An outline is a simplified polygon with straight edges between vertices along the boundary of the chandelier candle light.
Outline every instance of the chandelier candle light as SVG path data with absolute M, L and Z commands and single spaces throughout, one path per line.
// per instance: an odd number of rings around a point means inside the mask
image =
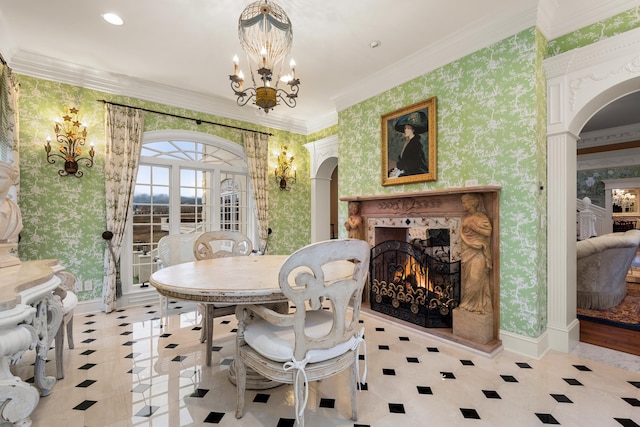
M 240 43 L 246 54 L 250 67 L 251 83 L 250 87 L 245 87 L 244 74 L 239 67 L 239 59 L 237 55 L 233 58 L 233 74 L 229 76 L 232 89 L 237 98 L 237 104 L 244 107 L 250 100 L 254 100 L 254 104 L 267 113 L 282 101 L 291 108 L 295 107 L 300 81 L 295 76 L 295 62 L 292 58 L 290 62 L 290 74 L 283 75 L 282 71 L 284 59 L 289 55 L 291 49 L 293 36 L 291 22 L 282 8 L 275 3 L 264 0 L 259 0 L 248 5 L 240 15 L 238 25 L 238 32 Z M 281 81 L 289 86 L 288 91 L 277 86 Z M 275 82 L 272 81 L 275 74 Z
M 47 154 L 47 161 L 53 165 L 55 161 L 54 157 L 58 157 L 64 160 L 64 168 L 58 171 L 59 176 L 73 175 L 77 177 L 83 176 L 83 172 L 78 169 L 78 161 L 84 160 L 87 168 L 93 167 L 93 160 L 95 153 L 93 144 L 90 144 L 90 148 L 88 153 L 88 157 L 81 157 L 82 153 L 82 148 L 85 144 L 87 136 L 86 126 L 82 125 L 78 118 L 78 108 L 65 108 L 65 113 L 63 117 L 63 122 L 56 121 L 54 129 L 56 140 L 59 144 L 59 153 L 51 153 L 51 138 L 47 136 L 44 148 Z

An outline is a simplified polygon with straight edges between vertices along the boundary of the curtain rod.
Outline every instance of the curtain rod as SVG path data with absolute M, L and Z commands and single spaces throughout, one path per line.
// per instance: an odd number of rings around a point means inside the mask
M 269 136 L 273 136 L 273 134 L 265 132 L 248 129 L 219 123 L 195 118 L 178 115 L 170 113 L 152 110 L 140 107 L 135 107 L 128 105 L 117 103 L 112 102 L 104 100 L 96 100 L 105 104 L 109 104 L 122 107 L 126 107 L 135 109 L 147 112 L 154 113 L 181 119 L 191 120 L 195 122 L 199 125 L 202 123 L 205 123 L 228 128 L 239 130 L 246 131 Z

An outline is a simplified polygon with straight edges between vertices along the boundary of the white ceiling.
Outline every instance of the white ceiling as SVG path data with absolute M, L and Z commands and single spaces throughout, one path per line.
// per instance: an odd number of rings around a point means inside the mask
M 16 72 L 210 113 L 305 133 L 318 130 L 337 121 L 337 111 L 531 26 L 538 25 L 548 38 L 553 38 L 639 5 L 640 0 L 369 0 L 365 1 L 325 0 L 277 0 L 292 20 L 294 35 L 292 56 L 297 62 L 297 76 L 301 81 L 298 106 L 292 110 L 282 104 L 266 115 L 253 106 L 237 107 L 229 85 L 233 54 L 239 54 L 243 68 L 248 69 L 237 38 L 237 18 L 250 0 L 54 0 L 0 0 L 0 52 Z M 100 18 L 104 12 L 116 12 L 125 20 L 125 26 L 117 27 L 108 24 Z M 382 44 L 373 50 L 369 44 L 378 39 Z

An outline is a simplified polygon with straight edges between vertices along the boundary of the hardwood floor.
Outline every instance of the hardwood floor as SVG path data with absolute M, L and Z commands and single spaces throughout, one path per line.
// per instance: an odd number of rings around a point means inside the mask
M 640 331 L 637 331 L 605 325 L 598 323 L 584 320 L 580 320 L 580 341 L 591 344 L 635 355 L 640 356 Z

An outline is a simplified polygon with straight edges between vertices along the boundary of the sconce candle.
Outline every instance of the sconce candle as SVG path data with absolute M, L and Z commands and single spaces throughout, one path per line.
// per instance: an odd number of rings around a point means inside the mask
M 93 160 L 95 153 L 94 145 L 90 143 L 90 148 L 88 153 L 88 157 L 82 157 L 82 146 L 86 145 L 87 131 L 85 126 L 81 124 L 78 118 L 78 109 L 74 108 L 66 108 L 62 123 L 56 122 L 54 129 L 56 140 L 59 144 L 59 153 L 51 153 L 51 138 L 47 137 L 44 147 L 47 154 L 47 161 L 54 165 L 56 156 L 64 160 L 64 168 L 58 171 L 59 176 L 73 175 L 77 177 L 83 176 L 83 172 L 78 169 L 78 162 L 82 160 L 85 161 L 85 166 L 90 169 L 93 165 Z

